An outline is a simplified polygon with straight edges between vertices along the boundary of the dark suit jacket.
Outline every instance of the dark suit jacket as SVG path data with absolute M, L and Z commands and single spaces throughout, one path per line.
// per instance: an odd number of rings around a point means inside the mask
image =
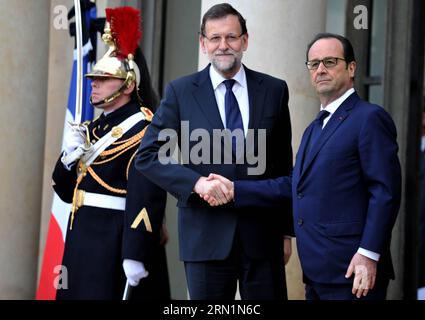
M 136 157 L 136 168 L 154 182 L 169 192 L 178 199 L 179 215 L 179 234 L 180 256 L 183 261 L 201 261 L 225 259 L 229 254 L 236 234 L 239 238 L 245 253 L 252 258 L 274 257 L 282 254 L 282 235 L 293 233 L 289 202 L 271 210 L 258 209 L 255 205 L 242 209 L 236 209 L 232 203 L 225 206 L 212 208 L 196 194 L 192 192 L 195 184 L 200 177 L 215 173 L 222 175 L 232 180 L 275 178 L 283 174 L 289 174 L 292 166 L 291 132 L 288 105 L 288 89 L 284 81 L 245 68 L 247 81 L 249 100 L 249 128 L 256 129 L 263 128 L 267 130 L 266 169 L 264 174 L 256 176 L 248 176 L 247 169 L 257 165 L 239 164 L 213 164 L 213 148 L 211 142 L 209 163 L 194 163 L 190 160 L 185 164 L 160 164 L 157 151 L 167 142 L 157 140 L 162 129 L 173 129 L 177 134 L 180 149 L 184 139 L 188 140 L 187 134 L 181 130 L 181 121 L 188 121 L 189 133 L 198 128 L 206 129 L 212 142 L 213 129 L 224 129 L 217 105 L 209 73 L 209 65 L 204 70 L 171 82 L 167 86 L 165 96 L 146 133 Z M 256 154 L 258 150 L 258 140 L 254 139 L 253 147 Z M 199 142 L 189 141 L 189 150 Z
M 421 205 L 419 223 L 419 287 L 425 287 L 425 151 L 421 151 L 421 174 L 420 172 L 421 180 Z
M 359 247 L 381 254 L 377 276 L 387 279 L 394 276 L 389 249 L 392 229 L 399 209 L 401 189 L 401 171 L 397 154 L 396 129 L 392 120 L 384 109 L 376 105 L 360 100 L 357 94 L 353 93 L 338 108 L 324 128 L 320 137 L 302 164 L 304 151 L 312 126 L 308 127 L 303 135 L 292 176 L 283 177 L 273 180 L 258 182 L 235 181 L 235 202 L 237 206 L 246 206 L 253 202 L 267 206 L 274 206 L 286 197 L 292 197 L 293 203 L 294 223 L 299 255 L 304 274 L 308 279 L 320 283 L 352 283 L 352 279 L 346 280 L 344 276 L 352 257 Z

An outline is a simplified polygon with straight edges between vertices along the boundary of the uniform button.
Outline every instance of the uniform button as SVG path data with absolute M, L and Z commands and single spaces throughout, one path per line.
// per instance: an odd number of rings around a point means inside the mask
M 298 220 L 298 224 L 300 227 L 303 223 L 303 219 L 299 218 Z
M 298 200 L 299 199 L 303 198 L 303 194 L 302 193 L 298 193 L 297 196 Z

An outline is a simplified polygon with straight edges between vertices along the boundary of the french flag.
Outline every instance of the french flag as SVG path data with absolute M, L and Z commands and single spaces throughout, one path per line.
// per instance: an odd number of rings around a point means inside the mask
M 39 283 L 36 295 L 36 300 L 54 300 L 56 297 L 56 290 L 61 274 L 61 267 L 68 221 L 71 205 L 62 201 L 56 193 L 54 193 L 52 207 L 42 265 L 40 274 Z M 90 28 L 96 21 L 96 8 L 93 2 L 81 0 L 82 27 L 83 59 L 83 74 L 89 72 L 96 55 L 92 43 L 95 43 L 96 34 L 96 30 L 90 34 Z M 70 88 L 64 128 L 64 137 L 68 127 L 66 123 L 75 121 L 76 111 L 77 50 L 74 48 L 74 58 Z M 83 79 L 82 100 L 82 111 L 81 122 L 93 119 L 93 109 L 89 100 L 91 92 L 90 80 L 84 77 Z M 71 36 L 75 36 L 75 26 L 70 25 L 70 30 Z M 72 18 L 75 10 L 71 9 L 68 15 L 68 19 Z

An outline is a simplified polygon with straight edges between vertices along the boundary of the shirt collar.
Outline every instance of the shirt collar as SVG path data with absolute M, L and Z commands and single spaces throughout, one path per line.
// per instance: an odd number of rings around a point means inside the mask
M 332 115 L 338 108 L 351 94 L 355 92 L 354 88 L 350 88 L 341 96 L 337 99 L 332 102 L 324 108 L 323 109 L 323 105 L 320 106 L 320 110 L 325 110 L 329 112 Z
M 215 91 L 220 84 L 225 80 L 228 80 L 222 76 L 222 75 L 218 73 L 212 65 L 210 65 L 209 72 L 210 77 L 214 91 Z M 240 86 L 245 87 L 246 87 L 247 83 L 246 82 L 246 76 L 245 72 L 244 67 L 242 64 L 239 70 L 232 79 L 234 79 Z

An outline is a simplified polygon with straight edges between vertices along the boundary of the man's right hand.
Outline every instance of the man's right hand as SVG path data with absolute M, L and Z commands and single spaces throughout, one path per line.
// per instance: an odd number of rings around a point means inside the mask
M 67 130 L 64 139 L 64 151 L 67 155 L 71 153 L 75 150 L 81 145 L 84 145 L 85 142 L 80 132 L 76 130 L 71 129 Z
M 218 199 L 212 194 L 207 193 L 202 195 L 202 198 L 206 201 L 212 206 L 216 206 L 228 203 L 234 199 L 234 186 L 233 182 L 226 178 L 220 175 L 214 174 L 210 174 L 207 179 L 207 181 L 218 183 L 223 188 L 227 190 L 227 193 L 225 194 L 225 198 L 224 200 L 220 199 Z
M 65 168 L 69 170 L 74 163 L 81 158 L 83 154 L 87 152 L 90 149 L 91 145 L 87 145 L 85 138 L 86 133 L 85 128 L 81 125 L 70 124 L 65 134 L 64 138 L 63 155 L 61 160 Z
M 197 182 L 194 187 L 194 192 L 198 193 L 200 197 L 207 201 L 211 205 L 222 205 L 231 201 L 233 198 L 231 191 L 228 187 L 230 187 L 218 179 L 213 179 L 209 177 L 201 177 Z

